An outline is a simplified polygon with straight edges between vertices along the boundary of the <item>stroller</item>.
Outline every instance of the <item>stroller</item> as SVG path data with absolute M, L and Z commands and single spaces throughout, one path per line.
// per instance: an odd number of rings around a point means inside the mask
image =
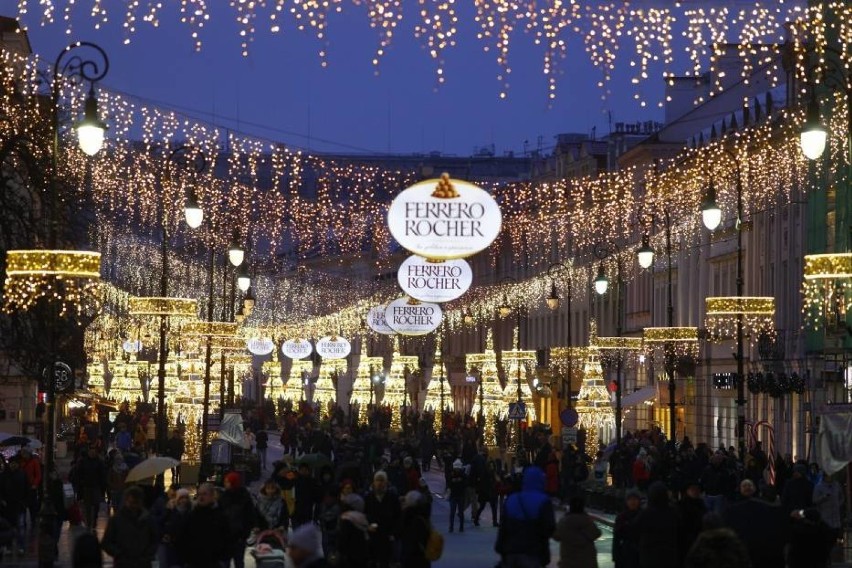
M 285 533 L 278 529 L 268 529 L 260 532 L 256 535 L 254 545 L 250 553 L 255 560 L 257 568 L 289 568 L 289 563 L 285 553 L 286 547 Z

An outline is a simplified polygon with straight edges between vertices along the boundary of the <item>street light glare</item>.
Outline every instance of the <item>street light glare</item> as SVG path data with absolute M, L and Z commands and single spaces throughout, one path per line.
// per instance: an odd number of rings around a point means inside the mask
M 597 294 L 603 295 L 607 292 L 609 283 L 608 279 L 605 274 L 602 266 L 599 271 L 597 276 L 594 281 L 594 288 Z
M 649 245 L 647 241 L 643 239 L 643 244 L 637 251 L 637 259 L 639 264 L 641 268 L 646 269 L 650 268 L 652 266 L 654 259 L 654 252 L 653 248 Z
M 187 203 L 187 204 L 184 210 L 185 220 L 188 226 L 193 229 L 196 229 L 200 227 L 203 221 L 204 216 L 203 211 L 198 204 Z
M 821 157 L 825 149 L 827 141 L 827 133 L 823 126 L 819 124 L 809 126 L 806 124 L 803 128 L 800 135 L 800 143 L 803 154 L 810 160 L 815 160 Z
M 713 231 L 721 224 L 722 216 L 722 212 L 715 201 L 708 201 L 702 209 L 702 219 L 703 223 L 708 230 Z

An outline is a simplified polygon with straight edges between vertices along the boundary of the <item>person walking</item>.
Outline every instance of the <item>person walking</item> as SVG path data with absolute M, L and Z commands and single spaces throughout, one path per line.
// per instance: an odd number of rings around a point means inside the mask
M 112 464 L 107 473 L 107 486 L 109 493 L 110 502 L 114 514 L 121 509 L 121 500 L 126 487 L 125 480 L 128 474 L 129 470 L 120 452 L 116 452 L 113 457 Z
M 678 516 L 676 511 L 669 503 L 668 489 L 662 482 L 653 482 L 648 489 L 648 506 L 631 523 L 631 531 L 638 540 L 640 568 L 675 568 L 679 566 L 678 548 L 679 538 Z
M 474 517 L 474 525 L 479 526 L 480 522 L 480 518 L 487 505 L 491 507 L 492 525 L 498 527 L 497 504 L 498 498 L 497 487 L 500 480 L 496 468 L 496 464 L 492 459 L 485 462 L 484 470 L 476 482 L 476 488 L 479 505 Z
M 224 565 L 229 553 L 228 546 L 228 540 L 229 534 L 227 521 L 216 501 L 215 488 L 211 483 L 202 483 L 199 487 L 196 494 L 196 502 L 180 532 L 176 543 L 179 557 L 185 568 L 218 568 Z
M 341 511 L 339 523 L 338 550 L 338 568 L 368 568 L 369 560 L 369 523 L 364 513 L 365 504 L 363 499 L 355 493 L 350 493 L 341 497 Z
M 753 568 L 776 568 L 784 565 L 784 547 L 788 539 L 789 523 L 780 506 L 768 503 L 761 499 L 755 498 L 756 488 L 749 479 L 741 481 L 740 488 L 741 500 L 728 507 L 724 515 L 725 524 L 735 532 L 748 549 Z
M 613 532 L 612 553 L 615 568 L 639 568 L 639 555 L 638 544 L 631 534 L 632 524 L 635 518 L 640 514 L 642 497 L 640 492 L 635 489 L 627 490 L 625 498 L 625 509 L 616 516 Z
M 560 551 L 559 568 L 598 568 L 597 553 L 595 542 L 602 534 L 592 518 L 585 513 L 583 496 L 577 496 L 571 499 L 568 512 L 559 520 L 552 538 L 560 543 Z
M 422 495 L 419 491 L 414 490 L 408 492 L 404 497 L 402 507 L 401 555 L 400 559 L 401 565 L 407 568 L 429 568 L 432 564 L 426 557 L 425 552 L 431 529 L 431 525 Z
M 103 500 L 106 487 L 106 472 L 104 464 L 98 455 L 95 448 L 90 446 L 87 451 L 74 468 L 72 475 L 72 484 L 80 488 L 84 509 L 84 518 L 86 527 L 95 532 L 100 505 Z
M 505 502 L 500 517 L 500 524 L 494 550 L 501 556 L 503 568 L 538 568 L 550 564 L 550 552 L 549 541 L 554 532 L 556 524 L 552 502 L 545 492 L 545 474 L 540 468 L 533 466 L 524 470 L 521 491 L 509 495 Z
M 257 510 L 265 522 L 267 528 L 272 529 L 283 528 L 285 532 L 289 524 L 289 516 L 287 511 L 287 507 L 281 495 L 281 491 L 276 481 L 272 479 L 268 479 L 262 486 L 255 499 L 255 503 Z
M 260 462 L 261 470 L 264 471 L 267 469 L 267 455 L 269 436 L 265 429 L 260 429 L 255 435 L 255 441 L 257 452 Z
M 464 472 L 464 465 L 460 459 L 456 459 L 452 465 L 452 469 L 447 484 L 447 489 L 449 493 L 450 516 L 449 517 L 449 533 L 454 532 L 454 520 L 457 514 L 459 521 L 459 532 L 464 532 L 464 511 L 466 502 L 467 484 L 467 477 Z
M 831 475 L 825 473 L 814 488 L 813 497 L 813 504 L 818 510 L 823 521 L 833 531 L 835 542 L 842 537 L 842 508 L 845 501 L 843 488 L 837 480 L 837 474 Z
M 35 529 L 39 508 L 39 493 L 42 482 L 42 465 L 39 459 L 33 455 L 29 448 L 23 447 L 20 452 L 21 469 L 25 474 L 27 481 L 26 503 L 30 514 L 30 527 Z
M 185 449 L 185 443 L 178 430 L 172 430 L 171 437 L 167 440 L 166 449 L 166 455 L 171 458 L 175 459 L 179 463 L 181 462 Z M 180 484 L 180 465 L 178 465 L 171 469 L 172 477 L 172 484 Z
M 798 463 L 793 466 L 793 471 L 791 479 L 786 483 L 782 494 L 781 504 L 786 513 L 789 514 L 796 510 L 812 508 L 814 486 L 811 481 L 807 478 L 807 466 L 802 463 Z
M 375 473 L 371 492 L 365 497 L 365 513 L 370 525 L 370 557 L 377 568 L 388 568 L 392 560 L 394 543 L 399 531 L 399 523 L 401 511 L 399 498 L 397 493 L 389 487 L 387 474 L 380 470 Z
M 152 518 L 148 514 L 143 505 L 144 495 L 140 487 L 132 486 L 125 491 L 122 500 L 122 506 L 116 514 L 109 519 L 101 544 L 104 552 L 113 557 L 115 568 L 150 568 L 158 547 L 158 537 L 156 528 Z
M 191 512 L 191 501 L 188 489 L 178 489 L 174 499 L 168 502 L 162 524 L 159 528 L 160 540 L 157 554 L 160 568 L 180 568 L 181 564 L 178 545 L 178 541 Z
M 329 565 L 322 556 L 320 549 L 320 534 L 318 529 L 312 524 L 305 524 L 294 530 L 289 539 L 288 544 L 288 554 L 295 568 L 327 568 Z
M 224 477 L 224 483 L 225 491 L 220 495 L 219 504 L 226 519 L 229 534 L 228 541 L 228 557 L 233 561 L 236 568 L 244 568 L 244 561 L 246 542 L 247 538 L 253 529 L 258 527 L 260 518 L 251 495 L 243 485 L 241 475 L 236 472 L 229 472 Z

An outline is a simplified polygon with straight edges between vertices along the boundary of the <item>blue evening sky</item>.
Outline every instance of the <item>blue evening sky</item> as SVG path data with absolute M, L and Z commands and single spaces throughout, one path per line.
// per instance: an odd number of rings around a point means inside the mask
M 204 50 L 195 53 L 188 29 L 177 21 L 177 9 L 163 11 L 159 29 L 141 22 L 129 45 L 123 45 L 122 12 L 113 5 L 112 20 L 104 29 L 95 30 L 83 13 L 76 15 L 74 33 L 67 36 L 63 25 L 40 26 L 34 13 L 27 23 L 33 50 L 50 60 L 73 39 L 98 42 L 110 55 L 111 67 L 106 86 L 178 109 L 185 109 L 216 124 L 314 151 L 396 153 L 440 151 L 464 156 L 493 143 L 498 154 L 511 150 L 521 154 L 526 139 L 530 150 L 535 149 L 541 136 L 543 148 L 549 149 L 557 132 L 589 133 L 594 126 L 599 136 L 608 133 L 609 112 L 614 122 L 660 120 L 662 113 L 651 105 L 643 109 L 633 100 L 626 57 L 612 84 L 614 94 L 604 102 L 596 85 L 602 74 L 591 65 L 579 39 L 570 33 L 569 57 L 559 62 L 561 70 L 557 98 L 548 109 L 547 82 L 542 72 L 542 47 L 533 45 L 532 38 L 519 29 L 513 35 L 511 87 L 506 100 L 500 100 L 494 51 L 483 53 L 483 43 L 477 39 L 471 3 L 457 3 L 460 17 L 457 45 L 446 52 L 445 84 L 435 91 L 434 63 L 411 31 L 417 19 L 416 4 L 405 1 L 405 17 L 375 75 L 372 60 L 379 34 L 370 28 L 365 9 L 347 3 L 343 14 L 332 15 L 329 24 L 328 68 L 321 68 L 317 54 L 321 45 L 310 32 L 300 32 L 287 25 L 279 34 L 270 34 L 266 18 L 257 20 L 258 31 L 248 58 L 242 58 L 237 26 L 223 0 L 217 0 L 210 23 L 204 29 Z M 645 87 L 651 101 L 659 100 L 663 80 L 653 78 Z M 686 68 L 685 54 L 677 69 Z

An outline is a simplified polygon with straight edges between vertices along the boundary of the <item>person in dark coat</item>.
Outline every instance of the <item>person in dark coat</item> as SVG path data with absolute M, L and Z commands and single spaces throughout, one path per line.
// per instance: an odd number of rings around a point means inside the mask
M 793 467 L 792 477 L 786 483 L 782 495 L 781 504 L 786 513 L 791 513 L 796 510 L 802 510 L 811 508 L 813 504 L 812 500 L 814 487 L 810 480 L 807 477 L 807 466 L 801 463 L 797 463 Z
M 686 568 L 752 568 L 746 548 L 742 542 L 732 530 L 724 528 L 717 528 L 703 531 L 687 555 L 684 566 Z
M 214 485 L 208 483 L 204 483 L 199 486 L 196 496 L 196 505 L 190 512 L 177 540 L 177 547 L 180 558 L 186 568 L 206 568 L 217 567 L 224 563 L 228 555 L 228 525 L 224 515 L 216 501 Z
M 458 516 L 459 522 L 459 532 L 464 532 L 464 513 L 466 496 L 468 484 L 467 477 L 464 471 L 464 465 L 460 459 L 456 459 L 453 463 L 452 471 L 447 483 L 447 488 L 449 492 L 449 504 L 450 506 L 449 529 L 450 534 L 454 531 L 454 521 L 456 516 Z
M 255 435 L 256 450 L 259 457 L 262 471 L 267 470 L 267 459 L 268 441 L 269 437 L 267 432 L 261 428 Z
M 500 480 L 493 460 L 487 460 L 484 466 L 484 470 L 478 478 L 476 482 L 476 489 L 479 506 L 475 513 L 474 520 L 474 525 L 479 527 L 479 520 L 486 506 L 490 504 L 493 527 L 498 526 L 497 507 L 498 494 L 497 493 L 497 485 Z
M 365 498 L 365 513 L 370 525 L 370 557 L 378 568 L 387 568 L 392 560 L 393 544 L 399 532 L 400 506 L 398 494 L 389 486 L 387 474 L 383 471 L 377 471 L 374 475 L 372 490 Z
M 419 491 L 410 491 L 405 495 L 402 506 L 401 557 L 401 565 L 407 568 L 430 568 L 431 562 L 424 556 L 431 529 L 422 495 Z
M 243 485 L 241 476 L 235 472 L 230 472 L 224 476 L 225 490 L 220 497 L 219 504 L 228 524 L 229 534 L 228 544 L 229 556 L 234 562 L 236 568 L 243 568 L 246 543 L 247 538 L 253 529 L 258 527 L 260 523 L 260 515 L 255 506 L 252 496 Z
M 531 466 L 524 471 L 521 491 L 509 495 L 504 504 L 500 517 L 501 521 L 495 546 L 495 550 L 501 557 L 505 567 L 524 566 L 547 566 L 550 562 L 550 549 L 549 542 L 556 525 L 552 502 L 545 492 L 545 474 L 539 467 Z
M 16 538 L 18 551 L 23 551 L 26 543 L 26 536 L 27 484 L 26 475 L 21 469 L 18 459 L 11 459 L 8 464 L 8 469 L 2 473 L 2 495 L 3 505 L 2 509 L 4 516 L 13 529 Z
M 625 499 L 626 503 L 625 509 L 617 515 L 614 523 L 612 549 L 612 557 L 616 568 L 639 568 L 639 554 L 637 542 L 631 537 L 630 530 L 633 520 L 640 514 L 642 497 L 638 490 L 632 489 L 627 491 Z
M 188 489 L 180 489 L 176 491 L 175 499 L 168 504 L 161 522 L 160 537 L 160 549 L 158 553 L 161 568 L 171 568 L 181 566 L 178 543 L 191 511 L 191 502 Z
M 102 568 L 103 563 L 102 556 L 102 551 L 96 534 L 86 531 L 78 536 L 74 541 L 72 556 L 72 568 Z
M 585 513 L 583 496 L 578 496 L 571 499 L 568 511 L 557 523 L 553 538 L 560 543 L 560 557 L 559 566 L 566 568 L 598 568 L 597 551 L 594 541 L 598 539 L 602 533 L 590 516 Z
M 361 497 L 353 492 L 341 497 L 341 511 L 339 523 L 338 548 L 338 568 L 367 568 L 369 563 L 369 523 L 364 512 L 365 503 Z
M 293 531 L 288 541 L 288 554 L 295 568 L 327 568 L 329 565 L 322 556 L 320 549 L 320 541 L 321 537 L 318 529 L 312 524 L 305 524 Z
M 292 482 L 295 494 L 294 503 L 294 510 L 291 516 L 292 525 L 295 528 L 303 524 L 310 523 L 314 520 L 314 510 L 320 498 L 320 489 L 316 479 L 312 476 L 310 468 L 307 464 L 300 464 L 298 468 L 298 473 Z
M 632 521 L 630 529 L 631 533 L 637 541 L 639 550 L 639 568 L 677 568 L 679 564 L 678 548 L 679 538 L 678 517 L 677 512 L 669 503 L 668 489 L 662 482 L 654 482 L 648 488 L 648 506 Z
M 101 544 L 104 552 L 113 557 L 115 568 L 150 568 L 151 564 L 155 557 L 159 539 L 154 521 L 143 507 L 144 496 L 140 488 L 133 486 L 126 490 L 123 496 L 121 509 L 109 519 Z
M 834 531 L 821 519 L 818 509 L 811 508 L 803 511 L 798 510 L 791 513 L 790 534 L 790 545 L 787 559 L 789 568 L 822 568 L 829 565 L 830 554 L 835 542 Z
M 703 527 L 703 522 L 707 509 L 701 494 L 701 487 L 698 481 L 687 481 L 685 492 L 683 498 L 678 504 L 678 510 L 680 521 L 680 538 L 679 542 L 680 546 L 680 558 L 684 559 L 701 532 Z
M 740 493 L 742 500 L 728 507 L 724 515 L 725 524 L 732 529 L 747 547 L 753 568 L 776 568 L 784 565 L 784 546 L 787 541 L 788 523 L 785 515 L 780 507 L 754 497 L 756 489 L 753 483 L 746 479 L 740 483 Z
M 106 467 L 98 455 L 94 447 L 90 447 L 85 456 L 81 457 L 74 469 L 72 484 L 79 487 L 84 507 L 84 514 L 86 526 L 91 530 L 95 530 L 100 505 L 103 501 L 106 488 Z

